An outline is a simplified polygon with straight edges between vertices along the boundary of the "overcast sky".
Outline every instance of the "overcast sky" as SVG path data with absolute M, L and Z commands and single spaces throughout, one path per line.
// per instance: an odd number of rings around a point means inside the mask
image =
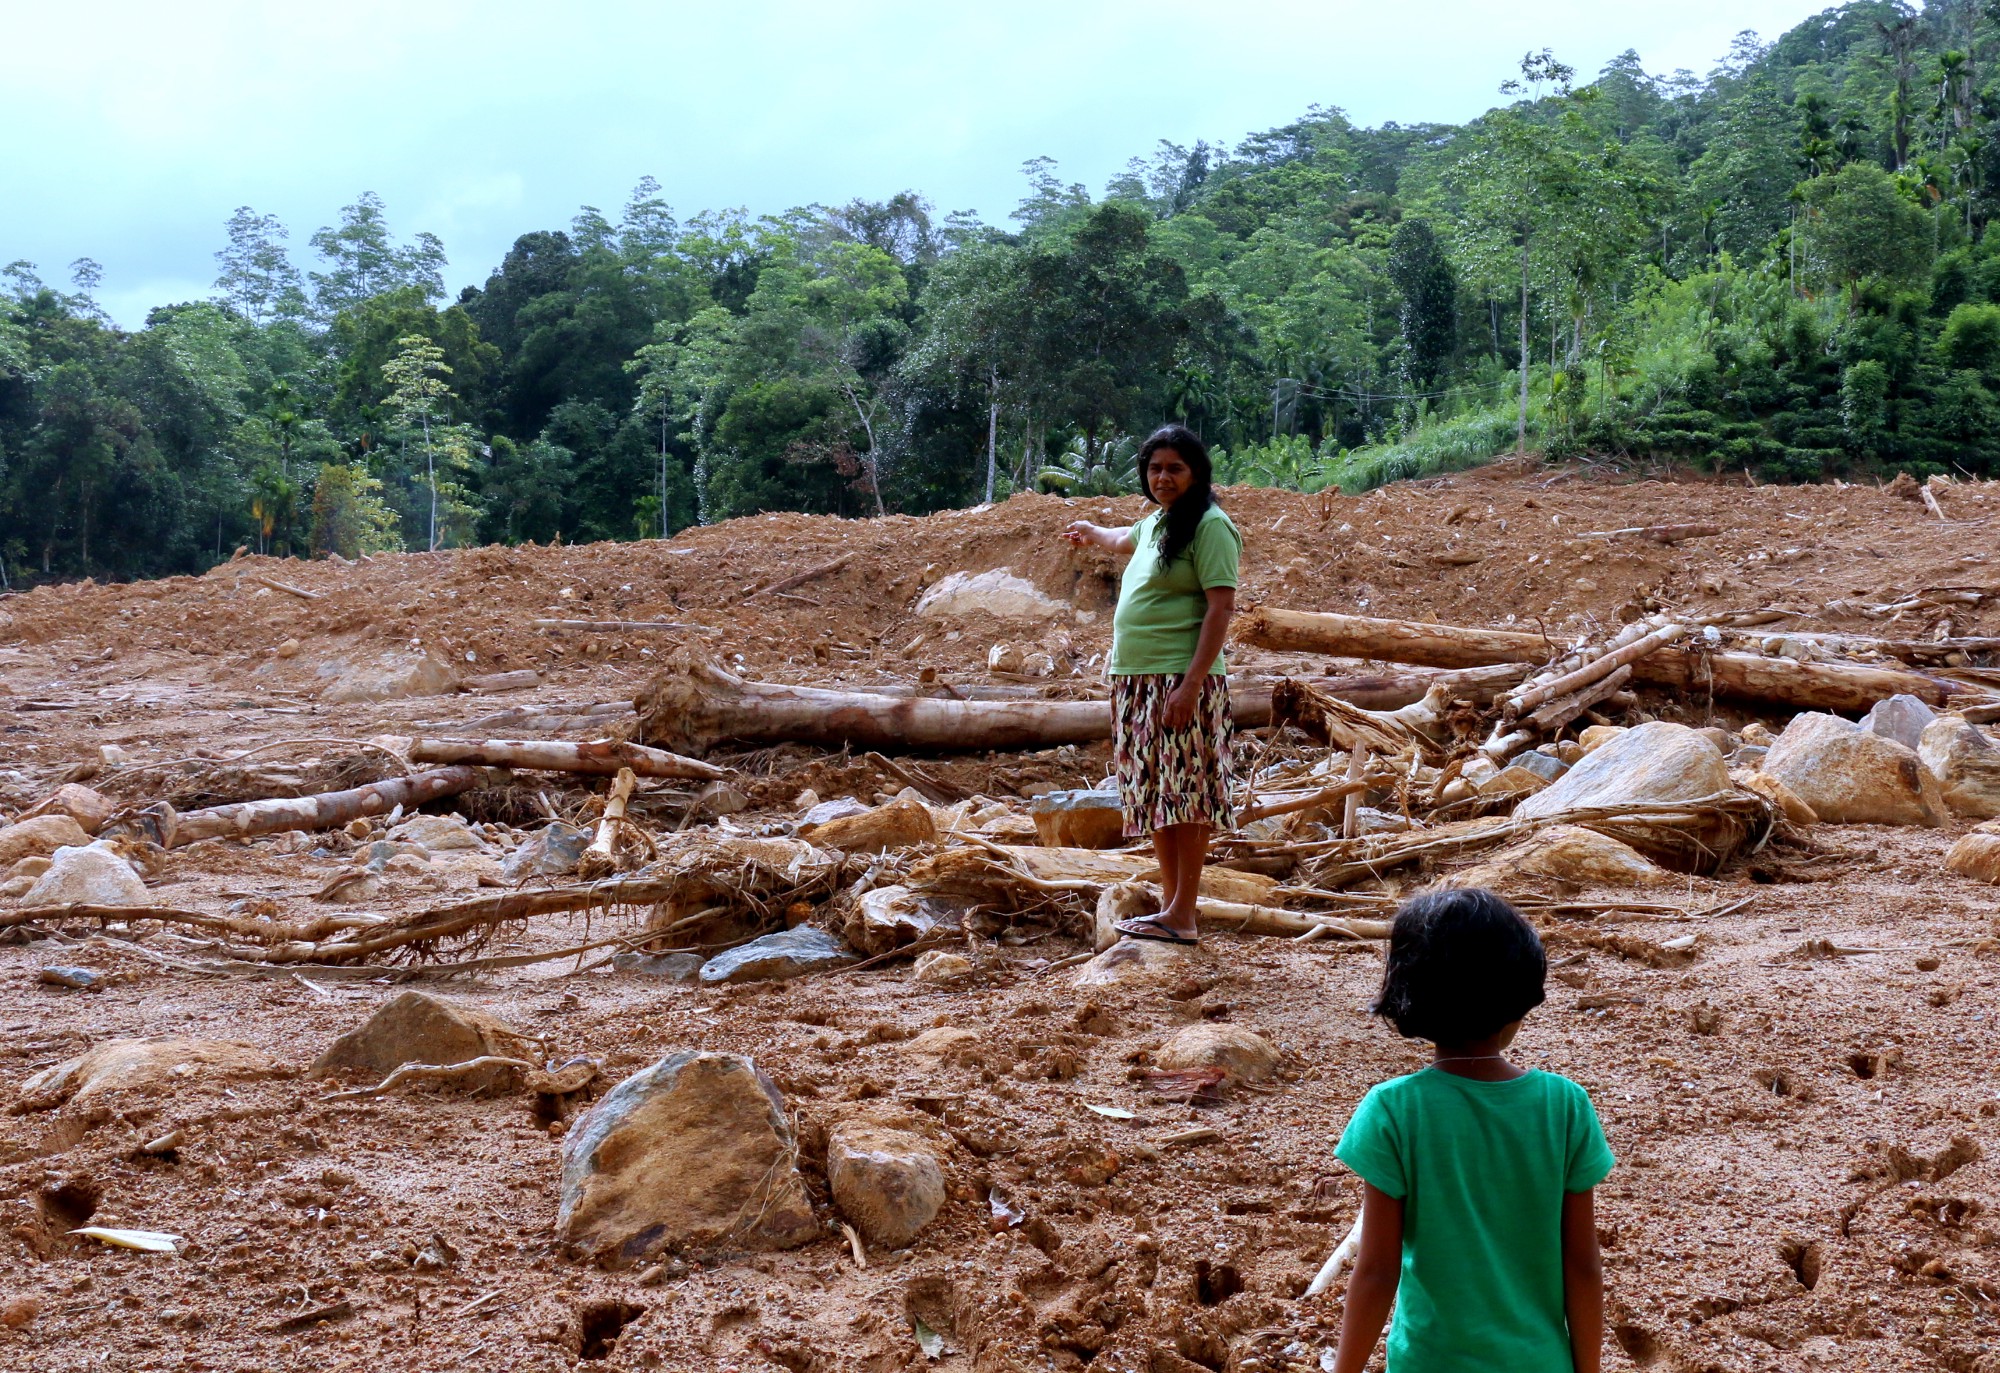
M 383 195 L 396 232 L 435 231 L 451 253 L 450 287 L 482 281 L 520 232 L 564 225 L 583 202 L 613 215 L 640 176 L 657 176 L 678 213 L 740 205 L 755 213 L 919 190 L 942 212 L 967 208 L 1000 223 L 1022 195 L 1021 162 L 1045 154 L 1092 190 L 1160 139 L 1224 141 L 1290 121 L 1315 103 L 1339 106 L 1360 124 L 1465 119 L 1488 107 L 1524 51 L 1545 46 L 1586 74 L 1629 47 L 1655 72 L 1707 71 L 1746 27 L 1770 39 L 1823 6 L 1791 0 L 1687 0 L 1628 8 L 1595 0 L 1431 0 L 1427 3 L 1344 0 L 1017 0 L 994 7 L 850 0 L 846 4 L 471 0 L 346 0 L 333 4 L 70 0 L 15 8 L 7 21 L 8 73 L 0 85 L 0 263 L 23 257 L 66 285 L 70 260 L 85 255 L 103 264 L 102 302 L 121 323 L 137 326 L 150 306 L 207 294 L 225 219 L 240 204 L 282 217 L 304 266 L 307 236 L 364 189 Z

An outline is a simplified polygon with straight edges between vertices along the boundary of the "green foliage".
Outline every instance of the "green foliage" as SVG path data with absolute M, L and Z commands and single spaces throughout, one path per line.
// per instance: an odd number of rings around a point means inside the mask
M 1093 453 L 1079 440 L 1034 474 L 1034 487 L 1042 492 L 1083 497 L 1110 497 L 1134 493 L 1139 490 L 1136 456 L 1138 441 L 1121 437 Z
M 326 463 L 319 468 L 312 503 L 311 548 L 316 554 L 337 553 L 351 560 L 366 552 L 394 551 L 402 546 L 396 532 L 397 517 L 381 499 L 381 483 L 358 465 Z
M 1327 475 L 1345 494 L 1356 494 L 1390 482 L 1433 476 L 1477 466 L 1512 449 L 1516 436 L 1516 415 L 1510 407 L 1471 412 L 1427 427 L 1402 442 L 1373 446 L 1345 453 L 1329 465 Z M 1534 433 L 1534 415 L 1531 410 L 1529 432 Z

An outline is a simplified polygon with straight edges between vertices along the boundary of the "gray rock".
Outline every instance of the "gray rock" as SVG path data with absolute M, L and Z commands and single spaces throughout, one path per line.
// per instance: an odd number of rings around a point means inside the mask
M 1052 790 L 1033 799 L 1030 808 L 1040 845 L 1050 847 L 1109 848 L 1122 846 L 1124 817 L 1120 795 L 1116 790 Z
M 611 1264 L 628 1264 L 669 1250 L 794 1248 L 821 1235 L 796 1164 L 797 1151 L 780 1094 L 749 1058 L 727 1053 L 681 1050 L 618 1084 L 568 1131 L 564 1144 L 557 1232 L 560 1238 Z
M 805 812 L 796 823 L 801 827 L 822 825 L 846 816 L 859 814 L 871 809 L 867 804 L 852 796 L 845 796 L 817 803 Z
M 1860 727 L 1869 732 L 1895 741 L 1913 750 L 1918 749 L 1925 728 L 1939 717 L 1926 703 L 1911 695 L 1899 694 L 1878 701 L 1860 721 Z
M 317 671 L 321 677 L 331 679 L 319 698 L 326 703 L 346 703 L 442 695 L 457 691 L 460 682 L 449 666 L 427 653 L 415 655 L 391 652 L 370 663 L 353 664 L 341 659 L 321 664 Z
M 1030 582 L 1003 568 L 973 574 L 957 571 L 946 576 L 925 592 L 913 609 L 918 617 L 962 616 L 979 611 L 999 618 L 1045 619 L 1067 612 L 1071 607 L 1044 594 Z
M 502 881 L 511 884 L 530 876 L 567 874 L 575 870 L 583 853 L 595 836 L 591 833 L 557 821 L 536 832 L 506 857 L 502 865 Z
M 24 903 L 31 906 L 81 904 L 126 906 L 152 904 L 152 897 L 135 870 L 107 842 L 99 841 L 90 844 L 56 849 L 49 867 L 23 897 Z
M 83 990 L 101 990 L 105 984 L 104 975 L 88 968 L 68 966 L 49 966 L 41 969 L 38 980 L 44 984 Z
M 710 958 L 699 972 L 700 982 L 710 985 L 765 980 L 782 980 L 855 962 L 856 956 L 841 942 L 817 927 L 803 925 L 765 936 Z
M 1568 770 L 1568 765 L 1553 755 L 1536 750 L 1532 750 L 1518 755 L 1509 760 L 1510 766 L 1520 767 L 1532 772 L 1546 782 L 1552 782 Z
M 699 954 L 688 952 L 654 955 L 635 952 L 624 952 L 613 956 L 612 965 L 615 970 L 681 983 L 695 981 L 706 960 Z

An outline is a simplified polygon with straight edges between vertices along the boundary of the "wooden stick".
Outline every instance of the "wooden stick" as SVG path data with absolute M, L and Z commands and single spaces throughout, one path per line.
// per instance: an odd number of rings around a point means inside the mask
M 579 861 L 579 874 L 587 879 L 606 874 L 616 869 L 615 847 L 619 826 L 623 821 L 630 798 L 636 785 L 636 775 L 630 767 L 620 767 L 612 785 L 592 843 Z
M 273 590 L 288 594 L 309 601 L 321 599 L 324 594 L 256 574 L 242 574 L 242 580 L 247 580 Z
M 1632 678 L 1633 668 L 1628 664 L 1619 667 L 1607 676 L 1572 695 L 1551 701 L 1527 717 L 1523 723 L 1545 734 L 1556 733 L 1592 706 L 1621 691 Z
M 1350 787 L 1344 799 L 1341 830 L 1343 838 L 1354 838 L 1358 832 L 1359 807 L 1364 789 L 1358 785 L 1366 773 L 1369 757 L 1365 749 L 1358 745 L 1350 750 L 1347 769 L 1347 781 Z
M 1504 698 L 1501 706 L 1503 718 L 1511 720 L 1552 700 L 1587 687 L 1625 666 L 1634 663 L 1663 648 L 1686 633 L 1686 627 L 1679 624 L 1667 624 L 1596 658 L 1571 671 L 1547 681 L 1526 686 Z
M 1606 539 L 1629 535 L 1638 536 L 1667 546 L 1687 539 L 1714 536 L 1722 532 L 1721 527 L 1713 524 L 1689 523 L 1624 528 L 1613 530 L 1582 533 L 1574 537 L 1593 539 Z
M 627 621 L 623 620 L 601 621 L 570 619 L 537 619 L 530 622 L 531 627 L 550 632 L 598 632 L 610 634 L 648 632 L 675 632 L 720 633 L 721 630 L 697 624 L 657 621 Z
M 775 582 L 754 589 L 730 602 L 731 606 L 740 605 L 760 595 L 787 592 L 797 587 L 840 570 L 851 562 L 854 555 L 850 553 L 823 564 Z
M 917 771 L 914 767 L 900 764 L 877 752 L 871 751 L 864 755 L 864 761 L 882 770 L 939 803 L 946 804 L 965 798 L 966 792 L 937 781 Z
M 865 1270 L 868 1266 L 860 1236 L 851 1224 L 843 1221 L 840 1227 L 849 1244 L 852 1256 L 858 1268 Z
M 718 780 L 732 776 L 729 770 L 710 763 L 645 746 L 608 739 L 586 742 L 417 739 L 410 746 L 410 758 L 417 763 L 464 763 L 529 770 L 561 771 L 590 775 L 613 776 L 623 769 L 643 777 Z
M 436 1080 L 466 1075 L 484 1069 L 506 1067 L 533 1072 L 534 1064 L 516 1058 L 490 1055 L 483 1055 L 473 1059 L 445 1065 L 406 1063 L 396 1069 L 375 1086 L 348 1090 L 330 1094 L 323 1100 L 330 1101 L 367 1099 L 384 1094 L 408 1082 Z
M 1306 1289 L 1304 1296 L 1309 1297 L 1321 1295 L 1335 1283 L 1344 1269 L 1355 1259 L 1360 1248 L 1362 1231 L 1362 1215 L 1358 1212 L 1347 1234 L 1331 1253 Z
M 519 669 L 511 671 L 463 679 L 460 686 L 466 693 L 489 694 L 534 688 L 542 683 L 541 673 L 533 669 Z
M 1920 488 L 1920 496 L 1922 501 L 1927 508 L 1938 520 L 1943 521 L 1947 518 L 1940 505 L 1933 490 L 1927 484 Z

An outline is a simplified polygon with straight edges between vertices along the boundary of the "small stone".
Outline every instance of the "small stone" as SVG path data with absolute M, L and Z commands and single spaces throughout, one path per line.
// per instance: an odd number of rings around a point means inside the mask
M 478 835 L 474 834 L 464 819 L 455 815 L 436 815 L 419 813 L 389 831 L 389 840 L 418 845 L 431 853 L 483 849 L 485 845 Z
M 1199 955 L 1197 949 L 1153 940 L 1135 940 L 1124 937 L 1080 967 L 1071 981 L 1074 986 L 1084 987 L 1173 978 L 1184 975 L 1194 966 Z
M 954 1066 L 974 1066 L 984 1057 L 985 1041 L 979 1033 L 960 1027 L 945 1026 L 933 1028 L 922 1032 L 904 1044 L 903 1051 L 916 1056 L 933 1058 Z
M 16 878 L 35 879 L 46 873 L 52 864 L 52 860 L 45 856 L 35 856 L 21 859 L 15 863 L 10 871 L 10 876 Z
M 940 922 L 940 914 L 923 895 L 902 884 L 872 888 L 858 899 L 842 931 L 852 946 L 868 956 L 879 955 L 915 942 L 931 932 Z
M 842 796 L 823 801 L 818 800 L 814 793 L 808 791 L 801 794 L 801 804 L 808 797 L 812 798 L 797 822 L 798 831 L 802 833 L 811 828 L 845 817 L 864 813 L 871 808 L 864 801 L 852 796 Z
M 574 1123 L 564 1139 L 558 1237 L 608 1263 L 628 1264 L 674 1250 L 794 1248 L 821 1234 L 796 1165 L 797 1149 L 779 1092 L 747 1056 L 683 1050 L 624 1080 Z
M 1039 678 L 1049 678 L 1055 676 L 1056 666 L 1054 657 L 1047 652 L 1037 651 L 1026 654 L 1022 660 L 1020 670 L 1022 675 Z
M 802 825 L 798 833 L 816 847 L 851 853 L 878 853 L 936 841 L 937 835 L 935 820 L 926 805 L 908 800 L 892 800 L 885 804 L 807 828 Z
M 374 661 L 358 665 L 342 661 L 325 662 L 318 668 L 319 675 L 332 679 L 319 698 L 324 703 L 352 703 L 444 695 L 457 691 L 460 680 L 448 665 L 427 653 L 413 655 L 391 652 Z
M 82 990 L 102 990 L 105 983 L 104 975 L 86 968 L 69 966 L 49 966 L 41 969 L 37 980 L 43 984 Z
M 1019 674 L 1022 666 L 1022 651 L 1018 646 L 1011 644 L 993 644 L 989 650 L 987 661 L 989 671 L 1002 673 Z
M 740 789 L 726 782 L 715 781 L 708 784 L 697 796 L 694 803 L 697 809 L 706 814 L 716 816 L 736 814 L 749 808 L 749 799 Z
M 133 867 L 106 842 L 97 841 L 78 847 L 67 847 L 56 850 L 49 867 L 22 899 L 29 905 L 70 905 L 143 906 L 152 904 L 152 896 Z
M 760 981 L 778 981 L 841 966 L 856 960 L 853 952 L 827 932 L 811 925 L 803 925 L 764 936 L 711 957 L 699 972 L 699 980 L 706 985 Z
M 406 1063 L 450 1064 L 488 1055 L 536 1061 L 539 1044 L 485 1011 L 417 991 L 405 991 L 382 1006 L 361 1025 L 336 1039 L 312 1064 L 308 1074 L 317 1078 L 343 1072 L 381 1078 Z M 448 1080 L 453 1089 L 471 1090 L 496 1086 L 515 1070 L 495 1068 Z
M 680 983 L 695 981 L 706 959 L 698 953 L 685 952 L 657 955 L 628 951 L 613 956 L 612 966 L 615 970 Z
M 1173 1035 L 1156 1055 L 1157 1066 L 1170 1072 L 1219 1067 L 1238 1082 L 1261 1082 L 1269 1079 L 1276 1071 L 1281 1061 L 1279 1051 L 1264 1037 L 1240 1026 L 1224 1023 L 1203 1022 L 1184 1027 Z
M 961 955 L 942 950 L 933 949 L 921 955 L 915 961 L 912 972 L 913 979 L 919 983 L 934 984 L 952 981 L 970 974 L 974 968 L 970 960 Z
M 1586 756 L 1626 732 L 1626 726 L 1591 725 L 1585 728 L 1579 736 L 1578 742 Z
M 1991 884 L 2000 885 L 2000 821 L 1993 821 L 1979 826 L 1956 841 L 1947 853 L 1946 868 L 1953 873 Z
M 1051 790 L 1035 798 L 1029 808 L 1041 846 L 1101 849 L 1120 847 L 1126 842 L 1123 834 L 1124 814 L 1117 790 Z
M 551 876 L 567 874 L 574 871 L 594 836 L 594 832 L 584 830 L 561 821 L 554 821 L 533 834 L 502 861 L 501 877 L 503 884 L 514 885 L 526 877 L 541 875 Z
M 836 1125 L 827 1136 L 827 1179 L 835 1205 L 873 1247 L 895 1249 L 905 1247 L 937 1214 L 947 1197 L 939 1156 L 928 1140 L 909 1130 L 870 1120 L 853 1120 Z
M 22 1109 L 45 1109 L 68 1102 L 80 1103 L 106 1092 L 176 1089 L 206 1076 L 262 1076 L 275 1066 L 267 1056 L 242 1044 L 162 1036 L 106 1040 L 83 1054 L 35 1074 L 21 1085 Z
M 288 638 L 279 644 L 274 651 L 276 656 L 281 659 L 290 659 L 296 657 L 301 649 L 300 641 L 295 638 Z
M 24 812 L 20 818 L 24 820 L 44 815 L 59 814 L 70 816 L 87 834 L 96 835 L 116 807 L 110 800 L 89 787 L 74 783 L 67 783 L 58 787 L 56 791 Z
M 41 1308 L 39 1300 L 32 1297 L 16 1297 L 0 1306 L 0 1325 L 13 1330 L 24 1329 L 37 1317 Z

